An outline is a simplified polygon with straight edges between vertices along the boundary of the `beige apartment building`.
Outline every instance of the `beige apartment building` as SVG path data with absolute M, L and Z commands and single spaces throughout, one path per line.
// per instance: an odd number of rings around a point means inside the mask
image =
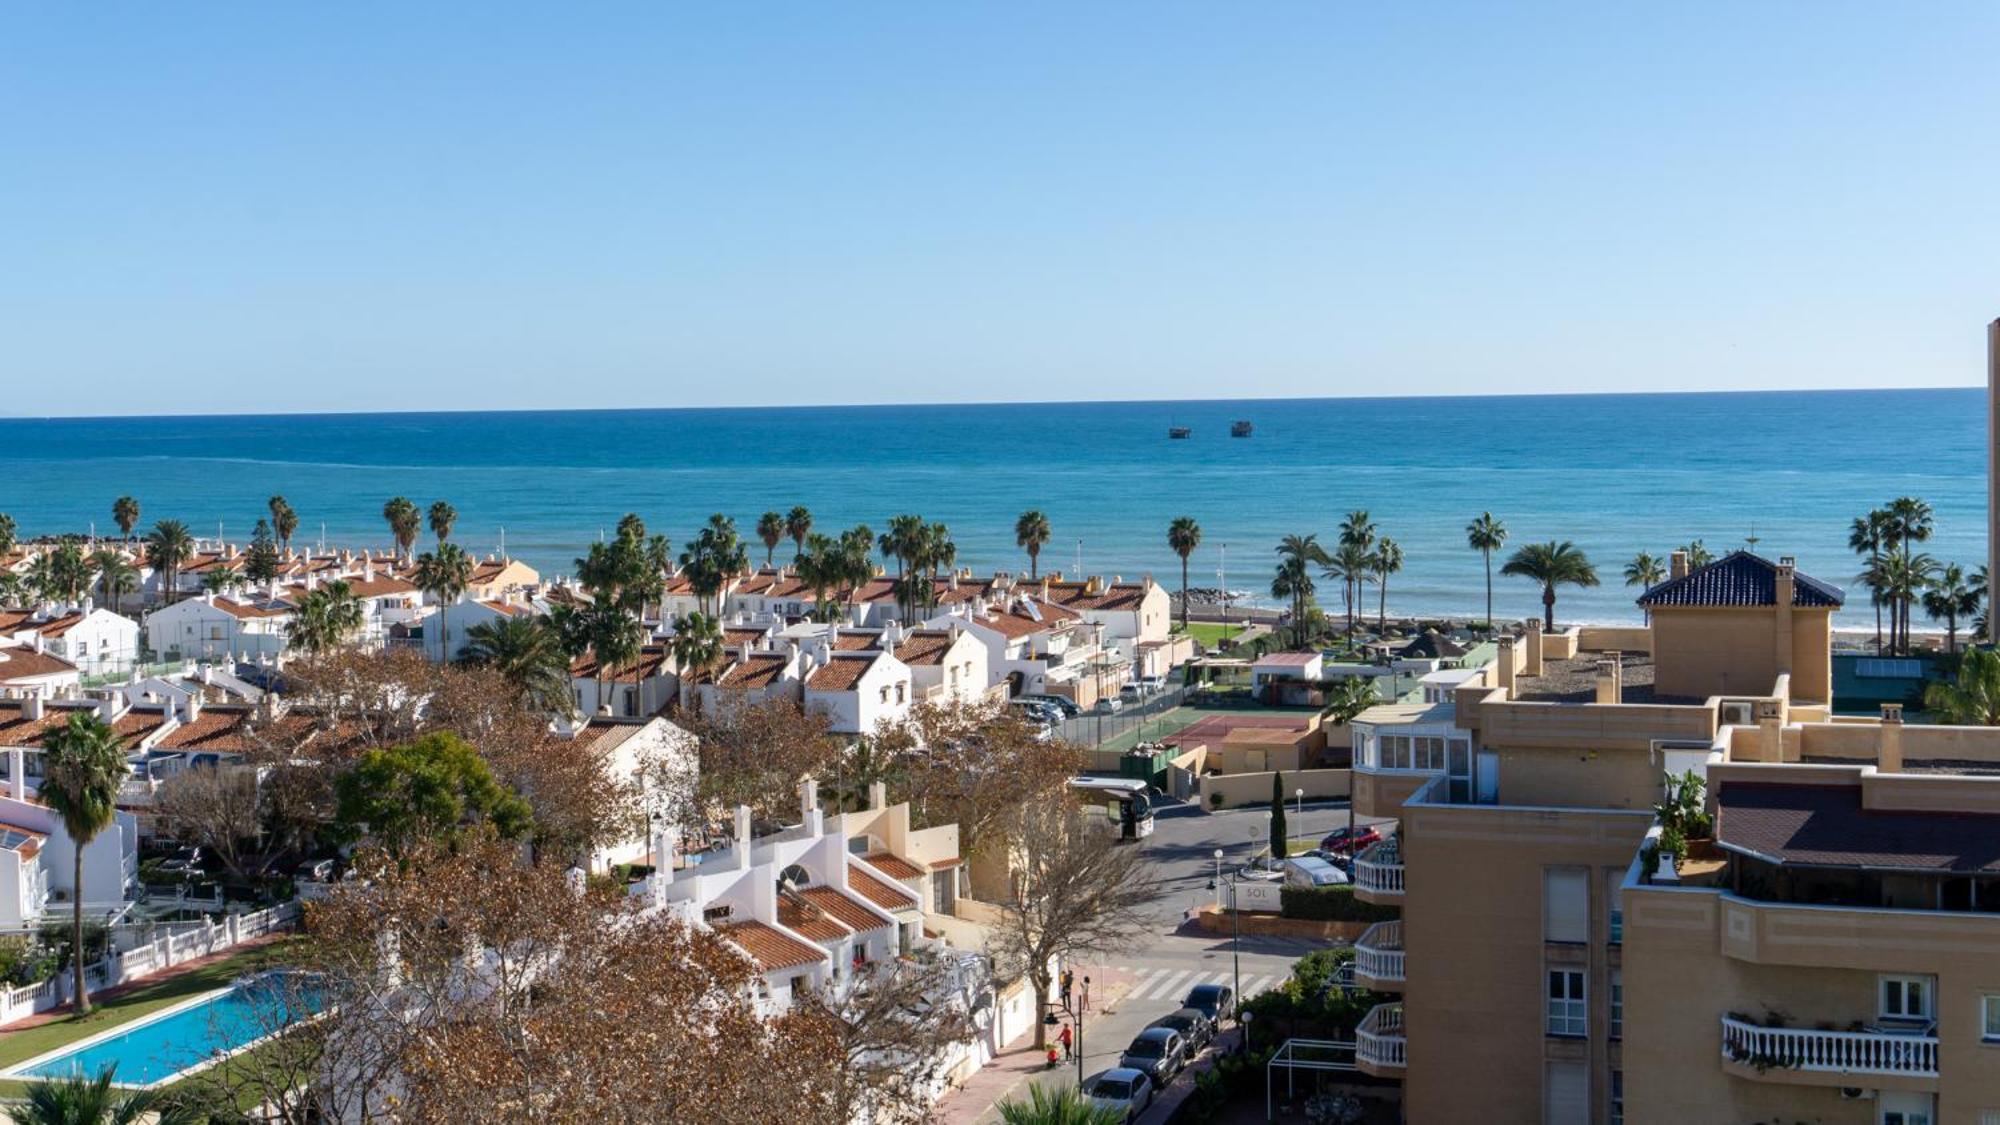
M 1397 835 L 1357 857 L 1356 894 L 1402 910 L 1357 941 L 1357 980 L 1400 999 L 1374 1009 L 1357 1032 L 1357 1066 L 1402 1081 L 1409 1122 L 1687 1123 L 1704 1122 L 1918 1125 L 2000 1123 L 2000 729 L 1905 725 L 1900 714 L 1858 719 L 1831 714 L 1831 618 L 1842 592 L 1778 562 L 1740 552 L 1691 572 L 1677 555 L 1671 579 L 1642 595 L 1648 627 L 1528 632 L 1444 703 L 1377 707 L 1354 721 L 1356 811 L 1400 819 Z M 1701 773 L 1716 839 L 1692 846 L 1688 863 L 1648 869 L 1665 775 Z

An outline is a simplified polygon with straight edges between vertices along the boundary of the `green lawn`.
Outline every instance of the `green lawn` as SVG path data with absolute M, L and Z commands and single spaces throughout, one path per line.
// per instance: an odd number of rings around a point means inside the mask
M 1232 637 L 1241 634 L 1245 628 L 1240 624 L 1223 625 L 1218 623 L 1190 622 L 1186 629 L 1187 633 L 1205 646 L 1212 648 L 1228 637 Z
M 195 995 L 226 987 L 236 978 L 264 967 L 279 956 L 283 943 L 245 951 L 193 971 L 142 986 L 100 1003 L 94 1002 L 90 1014 L 82 1019 L 66 1018 L 18 1031 L 0 1033 L 0 1068 L 11 1066 L 84 1038 L 140 1018 Z M 0 1083 L 0 1094 L 19 1094 L 19 1083 Z

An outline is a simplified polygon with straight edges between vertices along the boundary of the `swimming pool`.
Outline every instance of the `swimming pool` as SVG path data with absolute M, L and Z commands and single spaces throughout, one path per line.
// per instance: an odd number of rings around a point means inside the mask
M 76 1075 L 93 1076 L 107 1065 L 116 1065 L 116 1083 L 122 1086 L 149 1086 L 168 1080 L 271 1035 L 282 1028 L 319 1012 L 324 1002 L 320 989 L 296 974 L 268 973 L 166 1010 L 133 1024 L 122 1026 L 8 1070 L 8 1078 L 56 1078 Z

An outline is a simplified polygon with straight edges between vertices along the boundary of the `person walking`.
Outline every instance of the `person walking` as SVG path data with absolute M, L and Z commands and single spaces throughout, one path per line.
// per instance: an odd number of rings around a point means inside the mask
M 1062 1027 L 1058 1037 L 1062 1048 L 1064 1060 L 1069 1062 L 1073 1057 L 1072 1045 L 1073 1041 L 1071 1025 L 1065 1023 Z

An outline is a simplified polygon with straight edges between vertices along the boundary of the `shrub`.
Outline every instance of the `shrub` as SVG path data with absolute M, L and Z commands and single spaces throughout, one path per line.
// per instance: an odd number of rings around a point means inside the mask
M 51 921 L 43 923 L 38 932 L 39 944 L 53 955 L 59 968 L 66 969 L 70 966 L 72 923 L 68 921 Z M 102 959 L 108 946 L 109 932 L 103 923 L 86 920 L 82 931 L 87 965 Z
M 38 983 L 54 974 L 57 966 L 57 959 L 54 953 L 22 936 L 0 937 L 0 980 L 9 985 L 18 986 Z
M 1329 921 L 1374 922 L 1392 920 L 1399 916 L 1397 908 L 1365 902 L 1355 897 L 1351 885 L 1314 887 L 1286 886 L 1281 888 L 1281 916 L 1288 918 Z

